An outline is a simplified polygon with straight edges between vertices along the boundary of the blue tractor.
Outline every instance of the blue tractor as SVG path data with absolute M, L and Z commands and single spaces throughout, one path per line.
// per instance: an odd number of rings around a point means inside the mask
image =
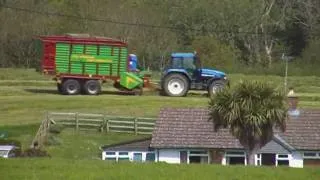
M 171 60 L 169 66 L 165 69 L 161 78 L 161 86 L 162 94 L 167 96 L 178 97 L 186 96 L 189 90 L 193 90 L 208 91 L 208 94 L 211 96 L 220 90 L 222 90 L 227 84 L 229 87 L 229 82 L 227 78 L 225 73 L 214 69 L 207 69 L 202 67 L 200 60 L 196 53 L 171 53 Z

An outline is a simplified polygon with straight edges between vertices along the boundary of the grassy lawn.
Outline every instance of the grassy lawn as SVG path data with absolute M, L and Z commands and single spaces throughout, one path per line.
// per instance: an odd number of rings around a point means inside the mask
M 107 95 L 89 97 L 91 96 L 66 96 L 47 94 L 42 94 L 40 95 L 33 95 L 29 96 L 25 95 L 15 96 L 0 96 L 0 101 L 2 105 L 0 108 L 0 112 L 3 116 L 0 120 L 0 124 L 19 124 L 38 123 L 43 119 L 45 111 L 72 112 L 99 113 L 103 113 L 111 115 L 127 115 L 131 116 L 156 117 L 161 107 L 192 107 L 207 106 L 208 98 L 202 98 L 189 97 L 185 98 L 174 98 L 155 96 L 147 96 L 143 97 L 133 96 Z
M 86 132 L 82 131 L 78 133 L 69 129 L 65 129 L 60 134 L 54 135 L 55 139 L 49 137 L 51 145 L 47 145 L 47 150 L 51 156 L 50 158 L 28 158 L 6 159 L 0 159 L 0 169 L 1 179 L 68 179 L 140 179 L 201 179 L 230 179 L 239 180 L 244 179 L 248 180 L 253 179 L 302 179 L 311 180 L 320 178 L 320 171 L 315 168 L 305 168 L 301 169 L 282 167 L 273 168 L 271 167 L 256 167 L 230 166 L 226 167 L 218 165 L 175 165 L 163 163 L 148 164 L 128 163 L 111 163 L 100 160 L 101 157 L 99 147 L 104 145 L 145 137 L 147 136 L 138 136 L 130 134 L 121 134 L 117 133 L 103 134 L 91 131 Z M 19 126 L 12 126 L 0 127 L 0 129 L 7 129 L 11 138 L 22 140 L 28 140 L 24 137 L 32 137 L 37 127 L 36 125 L 23 125 Z
M 55 158 L 61 158 L 79 160 L 79 159 L 84 160 L 101 160 L 101 152 L 99 148 L 100 146 L 112 144 L 130 140 L 139 139 L 139 138 L 148 137 L 148 136 L 128 134 L 124 133 L 100 133 L 96 131 L 84 131 L 76 132 L 72 130 L 64 130 L 61 134 L 52 136 L 49 139 L 49 144 L 51 141 L 52 145 L 47 145 L 46 149 L 50 155 L 51 155 Z
M 320 173 L 319 169 L 306 168 L 302 169 L 288 168 L 267 168 L 237 166 L 231 167 L 226 167 L 215 165 L 171 165 L 162 163 L 156 164 L 143 164 L 123 163 L 115 164 L 92 160 L 77 160 L 56 158 L 46 159 L 28 159 L 0 160 L 0 173 L 2 179 L 27 179 L 29 180 L 44 179 L 111 179 L 149 180 L 151 179 L 156 180 L 175 179 L 182 179 L 186 180 L 190 179 L 209 179 L 246 180 L 265 179 L 280 180 L 284 179 L 297 180 L 314 180 L 320 178 Z
M 77 133 L 72 130 L 65 130 L 58 135 L 50 136 L 49 145 L 45 148 L 52 157 L 37 159 L 0 159 L 0 179 L 121 179 L 227 179 L 320 179 L 320 170 L 310 168 L 299 169 L 291 168 L 268 168 L 226 167 L 211 165 L 179 165 L 155 164 L 110 164 L 100 160 L 100 146 L 143 137 L 130 134 L 120 134 L 114 133 L 108 134 L 91 131 L 82 131 Z M 47 111 L 68 112 L 101 113 L 112 115 L 121 115 L 145 117 L 156 117 L 161 107 L 206 107 L 209 99 L 200 95 L 191 94 L 187 97 L 175 98 L 159 96 L 155 93 L 147 93 L 141 97 L 120 95 L 114 92 L 105 92 L 99 96 L 64 96 L 57 94 L 54 82 L 32 70 L 26 70 L 0 69 L 0 131 L 8 131 L 9 138 L 21 141 L 24 148 L 28 148 Z M 293 85 L 300 96 L 299 106 L 316 108 L 320 106 L 320 77 L 289 77 L 289 85 Z M 237 74 L 229 75 L 232 84 L 241 80 L 261 80 L 270 82 L 277 86 L 282 86 L 284 77 L 274 76 L 260 76 Z

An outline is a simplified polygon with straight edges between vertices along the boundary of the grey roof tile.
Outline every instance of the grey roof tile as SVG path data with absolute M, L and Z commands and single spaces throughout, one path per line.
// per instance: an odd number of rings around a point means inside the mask
M 163 108 L 161 110 L 152 135 L 151 147 L 158 148 L 238 148 L 242 148 L 242 146 L 237 139 L 230 134 L 228 129 L 221 129 L 215 132 L 213 128 L 213 123 L 209 121 L 208 109 L 204 108 Z M 292 118 L 287 122 L 287 127 L 285 133 L 277 131 L 274 132 L 280 136 L 288 144 L 296 149 L 315 150 L 320 150 L 320 110 L 301 110 L 300 116 Z

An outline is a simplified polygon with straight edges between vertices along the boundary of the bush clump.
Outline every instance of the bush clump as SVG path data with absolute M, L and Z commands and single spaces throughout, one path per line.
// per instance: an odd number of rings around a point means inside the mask
M 55 125 L 51 125 L 49 129 L 49 132 L 54 134 L 58 134 L 61 133 L 64 128 L 64 126 L 63 125 L 53 124 Z
M 34 148 L 30 148 L 25 150 L 21 153 L 20 157 L 50 157 L 50 156 L 47 152 L 47 151 L 39 149 Z

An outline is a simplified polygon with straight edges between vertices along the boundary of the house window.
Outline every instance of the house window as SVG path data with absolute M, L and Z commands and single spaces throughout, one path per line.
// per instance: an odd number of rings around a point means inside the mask
M 118 161 L 128 161 L 129 159 L 129 153 L 127 152 L 119 152 L 118 155 Z
M 143 161 L 142 157 L 142 153 L 133 153 L 133 161 L 138 162 L 142 162 Z
M 314 152 L 304 152 L 303 154 L 303 158 L 306 159 L 320 159 L 320 153 Z
M 110 161 L 117 161 L 117 159 L 116 152 L 105 152 L 106 155 L 105 160 Z
M 208 151 L 189 151 L 188 157 L 189 163 L 207 163 L 205 164 L 209 163 L 209 156 Z
M 231 165 L 246 164 L 246 157 L 244 152 L 238 151 L 229 151 L 225 153 L 226 163 L 227 165 Z
M 153 162 L 155 161 L 155 153 L 151 152 L 147 152 L 149 153 L 146 153 L 146 161 Z
M 107 157 L 108 156 L 112 155 L 116 155 L 116 153 L 114 152 L 106 152 Z
M 287 154 L 277 154 L 276 156 L 276 160 L 277 164 L 275 165 L 280 166 L 289 166 L 289 158 Z

